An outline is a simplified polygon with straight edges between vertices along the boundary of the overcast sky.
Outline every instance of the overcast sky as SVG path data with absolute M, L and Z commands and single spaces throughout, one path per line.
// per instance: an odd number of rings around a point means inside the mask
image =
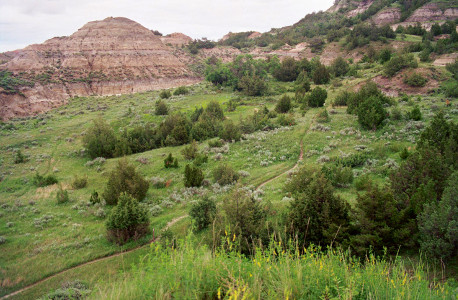
M 155 29 L 165 34 L 176 32 L 182 32 L 194 38 L 206 37 L 210 39 L 217 40 L 230 31 L 237 32 L 250 30 L 264 32 L 268 30 L 293 24 L 309 13 L 329 8 L 332 4 L 333 0 L 214 0 L 42 0 L 0 0 L 0 52 L 18 49 L 22 48 L 30 44 L 41 43 L 50 38 L 57 36 L 66 36 L 70 35 L 89 21 L 100 20 L 109 17 L 126 17 L 138 22 L 149 29 Z

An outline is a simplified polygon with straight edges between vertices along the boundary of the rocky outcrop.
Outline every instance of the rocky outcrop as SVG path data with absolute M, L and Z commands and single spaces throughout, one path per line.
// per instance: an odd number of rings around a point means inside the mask
M 173 46 L 177 46 L 180 47 L 184 45 L 187 45 L 193 41 L 192 38 L 182 33 L 172 33 L 160 38 L 160 39 L 163 43 L 163 44 L 167 45 L 169 44 Z
M 348 12 L 346 15 L 351 18 L 363 13 L 364 12 L 371 6 L 374 1 L 375 0 L 363 0 L 365 1 L 357 2 L 353 2 L 351 3 L 358 6 L 354 9 Z
M 381 26 L 389 24 L 393 24 L 399 22 L 399 21 L 401 17 L 401 12 L 399 8 L 387 8 L 380 11 L 375 15 L 371 18 L 371 21 L 378 26 Z
M 36 82 L 35 88 L 27 88 L 21 91 L 25 96 L 0 94 L 1 109 L 0 118 L 9 118 L 15 115 L 21 115 L 46 110 L 61 104 L 69 97 L 79 95 L 102 95 L 137 92 L 165 87 L 171 87 L 177 84 L 192 83 L 198 81 L 188 66 L 190 60 L 185 52 L 170 47 L 161 42 L 161 37 L 156 35 L 150 30 L 135 22 L 126 18 L 109 18 L 99 21 L 89 22 L 71 36 L 53 38 L 41 44 L 29 46 L 23 49 L 3 54 L 4 59 L 0 69 L 6 69 L 16 74 L 21 74 L 22 78 Z M 191 39 L 181 34 L 173 34 L 164 38 L 172 40 L 177 44 Z M 15 101 L 21 104 L 14 105 Z
M 419 23 L 426 22 L 434 21 L 449 20 L 454 20 L 458 18 L 458 7 L 451 7 L 442 9 L 438 3 L 429 3 L 414 11 L 413 14 L 405 22 L 421 22 Z

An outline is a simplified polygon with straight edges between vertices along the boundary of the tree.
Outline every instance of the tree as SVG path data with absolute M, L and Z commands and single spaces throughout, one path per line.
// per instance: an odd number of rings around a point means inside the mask
M 164 101 L 160 100 L 158 100 L 155 105 L 155 114 L 158 115 L 167 115 L 168 113 L 168 108 Z
M 225 118 L 223 110 L 219 104 L 219 103 L 215 101 L 211 101 L 207 106 L 204 111 L 204 114 L 207 114 L 210 118 L 220 120 L 224 120 Z
M 260 96 L 264 95 L 267 91 L 268 87 L 265 81 L 265 80 L 258 76 L 247 76 L 247 75 L 242 77 L 239 81 L 238 86 L 239 88 L 245 95 L 250 96 Z
M 329 83 L 330 79 L 330 75 L 326 67 L 320 63 L 318 67 L 314 70 L 313 75 L 313 82 L 318 85 L 325 84 Z
M 204 178 L 203 172 L 202 171 L 199 167 L 188 164 L 185 168 L 184 175 L 184 183 L 185 187 L 200 187 Z
M 211 223 L 215 217 L 217 212 L 216 202 L 209 197 L 205 196 L 199 200 L 194 204 L 192 206 L 189 212 L 190 217 L 192 218 L 195 231 L 200 231 L 208 227 Z
M 349 70 L 349 66 L 346 60 L 340 56 L 335 59 L 334 60 L 331 65 L 331 69 L 334 74 L 335 77 L 338 77 L 345 76 Z
M 418 217 L 420 244 L 421 248 L 428 256 L 444 260 L 448 260 L 457 255 L 458 251 L 458 172 L 456 171 L 448 178 L 448 183 L 443 193 L 442 198 L 439 202 L 434 202 L 426 204 L 422 213 Z
M 223 129 L 220 135 L 220 138 L 226 141 L 239 141 L 241 138 L 241 134 L 239 126 L 238 126 L 231 120 L 226 120 L 223 124 Z
M 296 80 L 297 77 L 299 73 L 298 66 L 298 65 L 295 59 L 291 57 L 286 57 L 281 63 L 280 68 L 277 69 L 273 74 L 273 75 L 277 80 L 281 81 L 288 82 Z
M 301 250 L 302 249 L 312 243 L 324 245 L 339 244 L 345 243 L 349 226 L 349 205 L 339 197 L 334 195 L 334 190 L 331 184 L 321 172 L 308 170 L 301 173 L 303 180 L 299 186 L 305 187 L 305 189 L 293 189 L 293 200 L 288 210 L 287 224 L 287 229 L 291 236 L 297 239 Z M 305 179 L 302 176 L 308 174 Z M 296 184 L 291 187 L 298 186 Z
M 267 214 L 260 201 L 250 196 L 246 190 L 236 188 L 223 202 L 223 208 L 226 219 L 226 224 L 229 228 L 231 233 L 238 242 L 240 246 L 240 251 L 244 254 L 249 254 L 252 249 L 263 241 L 267 237 L 265 223 Z
M 308 105 L 311 107 L 320 107 L 324 106 L 325 101 L 327 97 L 327 92 L 326 90 L 319 87 L 317 87 L 313 89 L 311 93 L 308 97 Z
M 172 153 L 169 153 L 169 154 L 164 161 L 164 167 L 167 168 L 178 168 L 178 162 L 177 158 L 173 158 Z
M 187 160 L 191 160 L 196 158 L 199 152 L 198 149 L 198 145 L 196 141 L 194 140 L 193 139 L 192 143 L 187 146 L 188 147 L 183 148 L 181 152 L 182 154 Z
M 127 193 L 139 201 L 143 200 L 145 198 L 147 191 L 149 187 L 149 183 L 143 178 L 143 176 L 136 171 L 134 166 L 130 165 L 125 158 L 119 160 L 117 165 L 115 169 L 110 173 L 109 178 L 105 190 L 102 195 L 108 205 L 115 205 L 118 201 L 119 196 L 123 193 Z
M 278 101 L 276 105 L 275 110 L 276 111 L 279 113 L 286 113 L 291 110 L 291 99 L 289 96 L 285 95 L 278 100 Z
M 387 115 L 386 111 L 383 107 L 383 105 L 379 98 L 374 96 L 371 96 L 360 104 L 357 110 L 358 121 L 365 129 L 374 130 L 381 126 Z
M 213 175 L 215 182 L 216 182 L 221 185 L 226 185 L 235 183 L 238 180 L 239 176 L 237 172 L 230 166 L 226 164 L 222 164 L 213 170 Z
M 380 188 L 374 184 L 370 184 L 367 189 L 366 193 L 362 194 L 358 194 L 355 208 L 354 217 L 357 234 L 351 236 L 351 245 L 359 255 L 367 252 L 370 246 L 378 253 L 382 253 L 384 246 L 391 252 L 397 249 L 398 243 L 395 238 L 395 230 L 397 230 L 399 219 L 399 213 L 396 208 L 396 202 L 390 190 L 385 188 Z
M 110 214 L 106 223 L 107 233 L 109 240 L 121 245 L 125 243 L 131 239 L 135 240 L 145 235 L 149 232 L 149 222 L 146 209 L 139 205 L 138 201 L 130 195 L 126 193 L 122 193 L 119 197 L 119 201 Z
M 97 157 L 112 158 L 114 153 L 117 141 L 113 130 L 103 119 L 99 118 L 93 121 L 93 126 L 88 129 L 86 134 L 83 138 L 83 144 L 86 149 L 89 156 L 93 159 Z

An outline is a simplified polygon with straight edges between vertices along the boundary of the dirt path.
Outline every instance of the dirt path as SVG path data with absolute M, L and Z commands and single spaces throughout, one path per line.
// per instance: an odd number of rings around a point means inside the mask
M 19 294 L 40 284 L 46 281 L 63 274 L 72 270 L 86 266 L 95 263 L 108 259 L 120 256 L 135 251 L 148 245 L 151 243 L 159 240 L 159 237 L 149 241 L 145 244 L 136 247 L 125 251 L 102 257 L 80 264 L 63 270 L 56 273 L 48 277 L 42 279 L 34 283 L 24 287 L 14 292 L 4 296 L 0 298 L 0 300 L 6 299 Z M 161 230 L 163 231 L 167 230 L 176 223 L 187 217 L 189 215 L 184 215 L 174 219 L 167 223 L 167 225 Z
M 256 189 L 260 189 L 261 188 L 267 184 L 273 181 L 287 173 L 297 168 L 301 160 L 302 162 L 303 158 L 303 143 L 301 140 L 300 149 L 300 154 L 298 160 L 295 165 L 291 168 L 276 176 L 272 178 L 265 181 L 259 185 L 258 185 Z

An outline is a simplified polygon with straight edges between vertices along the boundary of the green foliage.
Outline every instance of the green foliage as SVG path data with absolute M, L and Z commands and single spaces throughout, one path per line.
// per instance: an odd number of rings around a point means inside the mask
M 293 114 L 282 114 L 278 117 L 277 122 L 280 126 L 291 126 L 296 125 L 296 121 Z
M 312 90 L 310 95 L 308 97 L 308 106 L 311 107 L 320 107 L 324 106 L 325 101 L 327 97 L 327 92 L 326 90 L 319 87 L 317 87 Z
M 401 109 L 397 106 L 395 107 L 393 107 L 390 113 L 390 117 L 393 121 L 394 120 L 398 121 L 403 119 L 403 117 Z
M 440 153 L 448 158 L 448 160 L 452 162 L 454 161 L 453 156 L 457 158 L 455 154 L 457 150 L 458 130 L 458 125 L 452 122 L 447 122 L 444 116 L 443 112 L 438 112 L 434 117 L 430 124 L 422 133 L 420 139 L 418 143 L 420 148 L 426 148 L 430 147 L 436 149 Z
M 208 156 L 204 154 L 198 154 L 194 160 L 193 163 L 196 166 L 201 166 L 203 164 L 208 162 Z
M 363 128 L 371 130 L 375 130 L 381 126 L 387 115 L 386 111 L 383 107 L 382 101 L 377 97 L 371 96 L 360 104 L 357 111 L 358 121 Z
M 285 95 L 284 94 L 278 101 L 275 108 L 275 111 L 279 113 L 286 113 L 290 111 L 292 107 L 291 104 L 291 99 L 289 96 Z
M 324 109 L 319 112 L 319 113 L 316 114 L 316 121 L 320 123 L 325 123 L 330 122 L 330 117 L 326 109 Z
M 173 93 L 174 96 L 183 95 L 185 95 L 189 93 L 189 92 L 188 88 L 184 86 L 179 86 L 181 87 L 176 88 L 174 92 Z
M 429 80 L 421 75 L 422 74 L 416 73 L 414 72 L 404 77 L 404 83 L 412 87 L 421 87 L 425 86 L 428 81 Z
M 198 232 L 203 230 L 207 228 L 213 221 L 216 215 L 217 211 L 216 204 L 214 200 L 206 196 L 204 196 L 191 206 L 189 213 L 189 215 L 193 221 L 194 230 Z
M 333 162 L 344 167 L 351 167 L 353 168 L 363 166 L 367 159 L 371 158 L 371 154 L 364 152 L 362 153 L 355 153 L 345 157 L 337 157 L 333 159 Z
M 149 187 L 149 183 L 145 180 L 141 174 L 136 171 L 134 166 L 128 163 L 127 159 L 120 159 L 115 169 L 109 174 L 109 178 L 104 192 L 103 192 L 102 196 L 105 200 L 107 204 L 114 205 L 118 203 L 118 199 L 122 193 L 126 193 L 130 195 L 139 201 L 143 200 L 145 198 L 147 191 Z
M 56 176 L 51 174 L 46 176 L 40 175 L 37 171 L 34 177 L 33 180 L 34 185 L 38 187 L 43 187 L 51 185 L 58 183 Z
M 307 174 L 309 178 L 303 178 L 303 174 L 299 175 L 302 180 L 299 184 L 304 189 L 292 189 L 294 200 L 292 201 L 288 211 L 287 226 L 289 234 L 298 241 L 300 249 L 311 244 L 320 245 L 332 245 L 344 244 L 347 238 L 350 219 L 349 218 L 349 205 L 339 197 L 334 195 L 334 191 L 331 184 L 320 171 Z M 289 185 L 290 188 L 298 185 Z
M 190 136 L 192 125 L 189 119 L 183 115 L 178 113 L 176 113 L 167 116 L 161 124 L 159 128 L 159 132 L 163 141 L 165 145 L 170 146 L 174 146 L 186 144 L 190 141 Z
M 378 58 L 380 62 L 382 64 L 390 60 L 392 56 L 392 50 L 388 48 L 385 48 L 379 51 Z
M 243 76 L 240 80 L 238 84 L 238 86 L 246 96 L 261 96 L 265 94 L 267 92 L 268 86 L 264 80 L 261 77 L 257 76 Z
M 181 152 L 185 159 L 190 160 L 192 160 L 196 158 L 199 152 L 197 143 L 194 139 L 187 147 L 183 148 Z M 168 159 L 167 161 L 169 161 Z
M 389 61 L 385 63 L 384 68 L 384 74 L 389 77 L 393 77 L 395 75 L 400 71 L 403 69 L 408 67 L 415 68 L 419 65 L 418 64 L 415 58 L 412 54 L 408 54 L 404 55 L 399 55 L 392 57 Z
M 375 97 L 379 99 L 382 104 L 391 104 L 391 100 L 380 91 L 375 83 L 369 80 L 365 85 L 362 86 L 358 92 L 354 93 L 349 92 L 345 95 L 347 104 L 347 113 L 352 114 L 357 114 L 359 106 L 370 97 Z
M 90 198 L 89 202 L 93 205 L 97 204 L 101 202 L 101 200 L 97 191 L 94 190 L 91 195 Z
M 91 292 L 88 285 L 88 284 L 77 280 L 72 282 L 66 282 L 58 289 L 50 293 L 43 297 L 38 299 L 39 300 L 78 300 L 86 298 Z
M 450 80 L 452 81 L 447 81 L 442 84 L 441 87 L 447 97 L 451 97 L 458 98 L 458 81 L 454 80 Z
M 60 204 L 65 203 L 69 201 L 69 198 L 68 191 L 63 189 L 61 185 L 59 183 L 58 189 L 56 195 L 56 199 L 58 204 Z
M 418 121 L 422 119 L 422 116 L 420 108 L 417 106 L 415 106 L 411 111 L 409 114 L 409 118 L 413 120 Z
M 313 82 L 318 85 L 325 84 L 329 83 L 330 79 L 330 75 L 326 67 L 320 63 L 314 71 L 313 74 Z
M 378 253 L 382 253 L 385 247 L 391 253 L 398 249 L 399 244 L 396 238 L 396 230 L 398 230 L 399 216 L 396 206 L 396 202 L 391 192 L 385 188 L 381 188 L 371 183 L 364 194 L 358 194 L 354 215 L 357 234 L 352 235 L 351 240 L 351 244 L 356 253 L 361 255 L 366 254 L 369 248 Z
M 346 38 L 346 44 L 348 49 L 351 50 L 368 44 L 372 41 L 384 41 L 388 38 L 395 38 L 396 35 L 389 25 L 387 25 L 380 27 L 374 26 L 365 23 L 361 23 L 356 25 L 350 33 Z M 370 14 L 368 12 L 372 10 L 377 5 L 371 5 L 371 8 L 362 14 L 367 16 Z
M 167 99 L 171 97 L 171 92 L 168 90 L 162 90 L 159 95 L 160 98 L 163 99 Z
M 408 147 L 404 147 L 402 151 L 401 151 L 399 155 L 402 160 L 404 160 L 408 158 L 410 154 L 407 148 Z
M 164 161 L 164 167 L 167 168 L 178 168 L 178 162 L 177 158 L 173 158 L 172 153 L 169 153 L 169 154 Z
M 33 87 L 35 83 L 13 76 L 13 74 L 12 73 L 6 70 L 0 70 L 0 86 L 6 94 L 14 94 L 19 93 L 19 88 L 23 86 Z
M 446 65 L 446 69 L 451 73 L 452 73 L 454 79 L 457 80 L 458 80 L 458 58 L 456 58 L 454 63 L 451 63 Z
M 16 153 L 14 160 L 14 163 L 17 164 L 23 163 L 28 161 L 27 157 L 26 156 L 22 154 L 21 150 L 18 150 Z
M 224 140 L 229 142 L 232 141 L 239 141 L 241 138 L 241 132 L 239 126 L 235 124 L 232 120 L 226 120 L 223 124 L 223 129 L 220 135 L 220 138 Z
M 339 56 L 340 57 L 335 58 L 332 63 L 331 66 L 331 71 L 334 75 L 335 77 L 339 77 L 344 76 L 348 73 L 349 69 L 349 65 L 347 61 L 343 58 Z
M 158 100 L 155 105 L 155 114 L 158 115 L 167 115 L 168 113 L 168 108 L 164 101 L 160 100 Z
M 185 168 L 184 175 L 184 183 L 185 187 L 200 187 L 202 184 L 203 179 L 204 181 L 204 176 L 202 171 L 199 167 L 187 164 Z
M 220 164 L 219 166 L 214 169 L 212 173 L 213 175 L 214 181 L 221 185 L 226 185 L 235 183 L 239 179 L 239 175 L 238 174 L 230 165 L 224 164 Z
M 86 149 L 89 156 L 93 159 L 98 157 L 111 158 L 114 154 L 117 141 L 113 130 L 102 118 L 98 118 L 93 121 L 93 125 L 88 129 L 83 139 L 83 144 Z
M 298 65 L 295 59 L 290 57 L 286 57 L 281 63 L 280 68 L 276 69 L 273 75 L 277 80 L 287 82 L 295 81 L 299 73 Z
M 264 237 L 266 237 L 266 219 L 267 215 L 260 201 L 250 196 L 246 190 L 236 188 L 230 195 L 225 198 L 222 205 L 225 218 L 225 224 L 229 231 L 233 235 L 232 239 L 236 241 L 240 252 L 244 254 L 249 254 L 256 246 L 261 244 Z M 221 230 L 221 235 L 223 235 L 223 230 Z
M 331 182 L 333 186 L 338 187 L 348 187 L 353 181 L 353 172 L 351 167 L 343 167 L 342 165 L 332 164 L 327 164 L 322 167 L 322 172 L 327 179 Z
M 121 245 L 125 243 L 131 239 L 135 240 L 145 235 L 149 232 L 149 222 L 146 209 L 138 204 L 140 203 L 135 198 L 128 194 L 123 192 L 119 196 L 118 202 L 111 212 L 107 220 L 106 224 L 108 239 L 111 241 Z
M 448 183 L 439 202 L 434 201 L 426 204 L 422 213 L 418 216 L 420 245 L 422 250 L 426 253 L 428 257 L 432 257 L 446 261 L 456 257 L 458 252 L 458 172 L 456 171 L 448 178 Z
M 72 181 L 71 185 L 73 189 L 81 189 L 86 187 L 88 182 L 88 180 L 87 176 L 85 176 L 79 177 L 78 175 L 74 175 L 73 181 Z
M 207 106 L 204 111 L 204 114 L 208 115 L 210 118 L 220 120 L 224 120 L 225 118 L 223 110 L 218 102 L 214 101 L 211 101 Z
M 348 99 L 350 99 L 354 93 L 352 93 L 347 91 L 343 91 L 339 93 L 334 100 L 333 103 L 334 106 L 345 106 L 347 105 Z

